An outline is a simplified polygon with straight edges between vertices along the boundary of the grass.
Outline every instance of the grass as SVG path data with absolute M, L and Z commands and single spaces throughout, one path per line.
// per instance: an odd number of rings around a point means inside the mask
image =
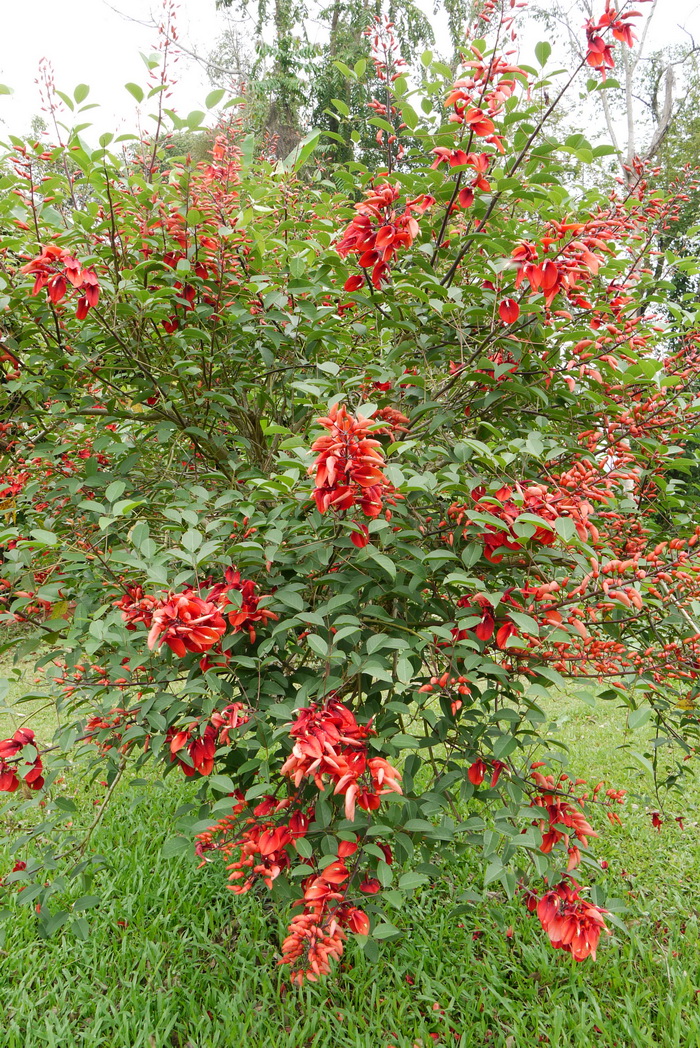
M 255 1048 L 374 1048 L 428 1046 L 523 1048 L 541 1044 L 565 1048 L 692 1048 L 700 1043 L 699 847 L 696 827 L 700 788 L 694 783 L 683 796 L 686 831 L 667 819 L 660 834 L 652 829 L 645 806 L 627 805 L 621 827 L 607 829 L 596 853 L 609 861 L 614 891 L 627 902 L 629 931 L 602 942 L 597 961 L 576 965 L 569 956 L 553 951 L 521 904 L 501 900 L 454 914 L 455 901 L 476 875 L 470 864 L 446 862 L 444 880 L 417 893 L 411 905 L 391 917 L 406 933 L 400 941 L 382 945 L 379 962 L 372 964 L 351 944 L 334 978 L 293 991 L 277 965 L 277 945 L 286 920 L 253 896 L 233 897 L 224 888 L 223 870 L 215 864 L 198 871 L 188 857 L 161 858 L 161 843 L 172 835 L 176 808 L 194 794 L 193 783 L 171 779 L 165 792 L 155 783 L 122 785 L 92 844 L 109 860 L 92 887 L 102 905 L 90 913 L 92 932 L 85 942 L 64 929 L 51 939 L 38 939 L 31 905 L 14 907 L 7 921 L 0 980 L 0 1048 L 102 1048 L 225 1048 L 243 1042 Z M 624 730 L 624 713 L 602 703 L 592 709 L 579 696 L 553 698 L 550 712 L 571 748 L 574 768 L 592 781 L 604 777 L 635 792 L 649 785 L 619 746 Z M 70 782 L 76 801 L 89 809 L 100 790 Z M 51 711 L 42 712 L 37 734 L 51 733 Z M 10 725 L 7 715 L 0 717 L 0 738 Z M 0 870 L 10 868 L 0 854 Z

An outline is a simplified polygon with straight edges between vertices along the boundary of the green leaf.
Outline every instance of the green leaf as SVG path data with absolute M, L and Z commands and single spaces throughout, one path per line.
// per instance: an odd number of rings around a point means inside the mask
M 388 922 L 383 922 L 376 926 L 372 933 L 373 937 L 377 939 L 386 939 L 392 937 L 401 936 L 401 931 L 395 926 Z
M 393 561 L 387 556 L 376 551 L 366 553 L 365 560 L 370 560 L 377 564 L 389 577 L 392 581 L 396 579 L 396 567 Z
M 182 535 L 181 543 L 184 549 L 193 554 L 201 545 L 203 540 L 203 535 L 197 529 L 190 529 Z
M 575 522 L 571 518 L 565 517 L 558 517 L 555 521 L 555 529 L 560 538 L 566 543 L 570 543 L 577 534 Z
M 281 163 L 281 167 L 283 171 L 299 171 L 320 143 L 322 133 L 319 129 L 315 129 L 308 133 Z
M 42 529 L 32 529 L 30 533 L 32 537 L 47 545 L 53 546 L 59 544 L 59 537 L 53 533 Z
M 341 61 L 335 61 L 333 64 L 347 79 L 352 80 L 357 80 L 357 74 L 351 69 Z
M 120 498 L 126 488 L 126 482 L 122 480 L 116 480 L 108 485 L 105 491 L 105 498 L 110 502 L 114 502 Z
M 329 646 L 327 641 L 318 634 L 309 634 L 306 640 L 309 647 L 316 654 L 320 657 L 326 659 L 329 653 Z
M 294 842 L 294 848 L 301 857 L 306 859 L 311 858 L 313 852 L 313 848 L 310 842 L 305 838 L 297 838 Z
M 190 840 L 186 837 L 179 835 L 165 841 L 160 852 L 164 858 L 171 858 L 184 853 L 190 848 L 191 844 Z
M 550 43 L 546 41 L 541 41 L 535 45 L 535 55 L 541 67 L 545 66 L 553 48 Z
M 69 920 L 70 916 L 68 911 L 63 910 L 55 913 L 43 924 L 43 931 L 46 936 L 49 937 L 53 935 Z
M 73 912 L 79 912 L 97 906 L 101 901 L 100 897 L 91 895 L 78 898 L 73 905 Z
M 129 82 L 124 85 L 127 91 L 135 98 L 137 102 L 141 103 L 144 99 L 144 92 L 142 88 L 138 85 L 134 83 Z
M 205 105 L 207 109 L 211 109 L 217 106 L 221 101 L 226 93 L 225 89 L 218 88 L 218 89 L 213 90 L 206 96 Z
M 652 710 L 648 707 L 642 707 L 629 713 L 628 720 L 628 726 L 630 730 L 635 730 L 645 725 L 652 718 Z
M 245 798 L 246 802 L 252 800 L 269 793 L 274 793 L 274 789 L 269 782 L 264 782 L 256 784 L 246 791 Z
M 402 875 L 399 880 L 398 885 L 399 889 L 406 890 L 414 890 L 420 887 L 429 881 L 429 879 L 426 875 L 415 872 L 409 872 Z
M 74 91 L 74 97 L 75 101 L 79 104 L 84 101 L 87 97 L 89 93 L 90 89 L 88 85 L 84 84 L 78 84 Z
M 86 941 L 89 939 L 90 929 L 88 922 L 85 918 L 81 917 L 71 922 L 70 929 L 76 937 L 82 941 Z
M 389 887 L 393 881 L 393 871 L 390 865 L 383 859 L 377 862 L 377 878 L 383 887 Z
M 485 870 L 483 883 L 485 888 L 494 881 L 500 878 L 504 868 L 501 859 L 496 859 L 491 862 Z
M 403 829 L 408 832 L 432 832 L 435 828 L 432 823 L 422 819 L 411 819 L 404 824 Z

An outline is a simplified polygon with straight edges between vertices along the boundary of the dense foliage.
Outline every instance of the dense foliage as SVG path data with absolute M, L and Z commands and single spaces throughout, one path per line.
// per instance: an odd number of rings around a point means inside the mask
M 588 849 L 602 813 L 615 822 L 622 791 L 568 778 L 560 749 L 543 736 L 539 698 L 571 677 L 607 683 L 607 696 L 629 705 L 631 725 L 654 718 L 655 750 L 638 756 L 661 785 L 677 785 L 696 736 L 695 697 L 700 660 L 698 536 L 681 480 L 696 433 L 700 330 L 694 303 L 666 304 L 667 272 L 678 260 L 657 255 L 659 239 L 683 213 L 690 176 L 663 195 L 641 164 L 620 190 L 604 194 L 567 183 L 568 159 L 594 164 L 609 151 L 575 135 L 561 143 L 548 133 L 548 121 L 580 71 L 549 77 L 546 44 L 536 47 L 537 69 L 511 53 L 512 13 L 489 1 L 472 36 L 459 76 L 424 55 L 425 83 L 414 89 L 386 21 L 377 18 L 369 33 L 382 95 L 368 100 L 384 160 L 377 171 L 352 162 L 330 170 L 314 163 L 315 134 L 281 163 L 269 163 L 224 108 L 208 161 L 165 154 L 164 80 L 153 71 L 158 134 L 147 141 L 85 145 L 82 122 L 54 147 L 12 139 L 0 178 L 2 377 L 3 620 L 22 624 L 5 645 L 36 656 L 60 694 L 61 726 L 53 746 L 42 749 L 28 724 L 0 744 L 0 786 L 14 812 L 18 866 L 4 878 L 8 894 L 35 905 L 47 933 L 71 919 L 50 901 L 68 876 L 86 875 L 91 828 L 73 826 L 73 807 L 57 788 L 68 760 L 109 783 L 105 804 L 121 778 L 153 762 L 202 786 L 167 850 L 194 848 L 203 865 L 224 857 L 233 893 L 262 889 L 294 910 L 281 958 L 296 982 L 325 973 L 352 931 L 375 958 L 378 940 L 397 935 L 389 915 L 413 889 L 439 875 L 444 849 L 483 851 L 484 883 L 522 897 L 556 946 L 584 961 L 609 923 L 600 866 Z M 629 39 L 635 15 L 607 6 L 586 33 L 591 92 Z M 86 87 L 62 100 L 82 120 Z M 596 881 L 590 892 L 573 876 L 579 865 Z

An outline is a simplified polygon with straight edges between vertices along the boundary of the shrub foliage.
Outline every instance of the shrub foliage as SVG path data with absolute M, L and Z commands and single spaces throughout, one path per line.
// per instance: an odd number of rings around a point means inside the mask
M 5 645 L 35 655 L 60 695 L 61 727 L 50 746 L 24 726 L 0 744 L 0 788 L 16 811 L 18 863 L 4 884 L 35 905 L 48 933 L 72 919 L 51 897 L 92 862 L 70 801 L 55 786 L 70 761 L 110 784 L 153 762 L 201 787 L 167 850 L 194 848 L 203 863 L 225 861 L 233 893 L 268 889 L 292 919 L 281 957 L 296 983 L 326 973 L 351 932 L 375 958 L 378 940 L 399 934 L 390 917 L 412 891 L 439 875 L 443 849 L 482 852 L 485 872 L 472 897 L 491 885 L 522 897 L 557 947 L 585 960 L 610 922 L 598 864 L 588 849 L 602 810 L 614 823 L 622 792 L 569 779 L 544 733 L 540 699 L 570 678 L 606 683 L 606 695 L 629 705 L 631 726 L 653 719 L 656 747 L 638 760 L 675 785 L 695 742 L 694 698 L 700 660 L 698 535 L 681 480 L 695 436 L 699 333 L 694 309 L 664 302 L 671 257 L 658 254 L 658 240 L 683 213 L 690 175 L 664 196 L 641 164 L 628 185 L 585 190 L 570 173 L 609 154 L 578 135 L 558 142 L 550 122 L 581 70 L 549 75 L 544 43 L 529 66 L 509 51 L 513 14 L 489 4 L 458 74 L 423 55 L 423 82 L 416 88 L 384 19 L 370 27 L 381 96 L 368 100 L 384 161 L 379 170 L 323 164 L 323 139 L 313 133 L 282 163 L 260 157 L 235 108 L 223 108 L 210 158 L 202 163 L 167 155 L 167 125 L 198 127 L 202 113 L 183 121 L 163 108 L 164 78 L 149 84 L 159 133 L 145 141 L 105 138 L 95 150 L 84 139 L 87 88 L 61 98 L 78 122 L 53 146 L 11 139 L 0 175 L 2 375 L 2 618 L 23 624 Z M 610 7 L 587 28 L 589 91 L 599 91 L 635 19 Z M 364 62 L 342 74 L 361 84 Z

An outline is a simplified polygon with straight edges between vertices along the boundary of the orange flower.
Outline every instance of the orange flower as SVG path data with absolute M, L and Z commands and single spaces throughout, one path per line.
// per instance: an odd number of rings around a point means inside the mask
M 351 221 L 335 248 L 342 259 L 351 253 L 357 255 L 359 264 L 363 268 L 372 268 L 372 284 L 379 289 L 387 280 L 389 273 L 389 264 L 399 248 L 411 246 L 419 231 L 419 224 L 413 213 L 423 214 L 434 202 L 434 198 L 424 195 L 406 202 L 404 211 L 397 211 L 393 206 L 399 199 L 401 192 L 400 186 L 382 183 L 366 192 L 366 200 L 355 205 L 356 215 Z M 358 276 L 349 277 L 345 284 L 345 290 L 350 291 L 356 290 L 364 284 L 364 279 Z
M 399 784 L 400 777 L 396 769 L 381 757 L 368 758 L 365 740 L 372 732 L 370 725 L 359 725 L 351 711 L 337 700 L 331 699 L 322 707 L 314 705 L 297 711 L 297 718 L 290 728 L 290 734 L 296 740 L 291 754 L 281 769 L 282 774 L 289 776 L 297 788 L 305 777 L 310 776 L 321 791 L 324 787 L 324 778 L 335 782 L 334 795 L 344 795 L 346 818 L 354 820 L 356 804 L 365 810 L 377 810 L 381 796 L 388 792 L 402 793 Z
M 234 633 L 246 629 L 252 644 L 256 638 L 255 623 L 266 625 L 269 620 L 278 620 L 278 615 L 266 608 L 260 608 L 258 605 L 264 594 L 258 595 L 256 591 L 257 587 L 253 580 L 242 578 L 240 572 L 228 567 L 225 572 L 225 582 L 215 585 L 210 591 L 207 599 L 217 603 L 223 612 L 227 614 Z M 236 607 L 228 596 L 228 591 L 238 591 L 241 596 L 240 607 Z
M 572 881 L 570 886 L 564 881 L 542 897 L 537 905 L 537 915 L 554 948 L 570 952 L 576 961 L 580 962 L 590 956 L 595 960 L 601 931 L 611 934 L 603 919 L 603 914 L 608 912 L 579 897 L 577 884 Z
M 346 510 L 358 504 L 366 515 L 373 518 L 378 516 L 382 508 L 382 491 L 391 486 L 381 469 L 384 463 L 380 442 L 370 436 L 372 421 L 359 413 L 355 416 L 350 415 L 345 407 L 335 404 L 327 416 L 316 420 L 329 431 L 314 442 L 311 450 L 317 453 L 317 460 L 308 473 L 316 472 L 314 497 L 319 512 L 324 513 L 331 507 L 337 510 Z
M 89 309 L 97 305 L 99 298 L 99 281 L 93 269 L 82 269 L 79 262 L 66 250 L 55 244 L 48 244 L 42 248 L 41 254 L 20 268 L 21 273 L 32 274 L 36 277 L 31 295 L 36 295 L 43 287 L 47 287 L 48 297 L 52 303 L 57 304 L 65 297 L 69 284 L 76 289 L 81 289 L 84 293 L 79 300 L 76 315 L 77 319 L 84 319 Z
M 165 642 L 177 656 L 182 657 L 189 651 L 201 653 L 214 646 L 226 631 L 226 624 L 217 606 L 196 596 L 192 591 L 187 591 L 173 595 L 153 613 L 152 624 L 148 637 L 148 646 L 151 650 Z

